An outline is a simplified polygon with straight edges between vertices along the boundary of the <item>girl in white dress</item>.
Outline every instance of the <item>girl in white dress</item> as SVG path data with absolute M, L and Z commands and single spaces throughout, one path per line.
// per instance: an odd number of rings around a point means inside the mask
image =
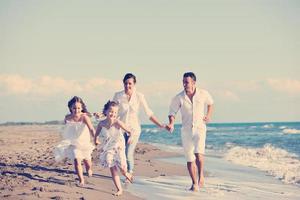
M 91 156 L 92 152 L 95 147 L 92 142 L 95 135 L 95 130 L 92 124 L 90 119 L 89 114 L 84 103 L 80 97 L 74 96 L 68 103 L 70 114 L 66 115 L 64 120 L 65 124 L 64 130 L 62 134 L 63 139 L 56 147 L 54 151 L 56 161 L 61 161 L 66 158 L 74 160 L 74 167 L 79 179 L 79 186 L 83 186 L 84 184 L 83 172 L 81 162 L 83 159 L 88 176 L 92 176 L 92 169 Z
M 127 168 L 125 150 L 125 142 L 123 134 L 123 130 L 130 134 L 130 130 L 125 126 L 125 124 L 116 118 L 118 114 L 118 104 L 112 101 L 108 101 L 104 106 L 103 113 L 106 117 L 105 119 L 99 122 L 96 132 L 95 143 L 97 143 L 97 138 L 100 133 L 100 142 L 101 140 L 100 149 L 100 165 L 103 167 L 109 167 L 111 172 L 113 181 L 117 189 L 117 192 L 113 194 L 117 196 L 122 194 L 123 191 L 118 173 L 118 168 L 120 169 L 121 173 L 125 176 L 128 181 L 132 182 L 132 178 L 129 173 L 126 172 Z

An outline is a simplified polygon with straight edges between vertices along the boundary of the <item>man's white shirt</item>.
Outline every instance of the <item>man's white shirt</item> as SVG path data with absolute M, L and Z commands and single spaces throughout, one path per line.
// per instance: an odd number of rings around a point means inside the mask
M 182 120 L 182 128 L 185 129 L 196 129 L 201 128 L 206 125 L 205 124 L 203 120 L 205 113 L 205 105 L 211 105 L 213 104 L 213 100 L 210 94 L 206 90 L 202 89 L 196 88 L 196 91 L 193 97 L 193 102 L 191 102 L 191 101 L 184 90 L 178 94 L 173 98 L 171 103 L 170 106 L 169 115 L 171 115 L 175 117 L 177 113 L 180 109 L 181 112 Z

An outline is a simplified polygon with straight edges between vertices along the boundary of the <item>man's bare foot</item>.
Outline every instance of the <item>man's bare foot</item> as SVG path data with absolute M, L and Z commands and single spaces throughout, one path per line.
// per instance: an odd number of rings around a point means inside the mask
M 204 187 L 204 177 L 201 177 L 198 184 L 200 188 Z
M 113 193 L 114 196 L 118 196 L 122 195 L 123 191 L 121 190 L 120 190 L 115 193 Z
M 198 184 L 193 184 L 190 189 L 190 191 L 197 192 L 195 191 L 199 191 L 199 189 L 197 185 Z

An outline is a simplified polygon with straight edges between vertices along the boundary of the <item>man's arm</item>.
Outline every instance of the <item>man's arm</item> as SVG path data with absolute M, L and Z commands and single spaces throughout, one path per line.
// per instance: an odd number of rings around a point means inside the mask
M 207 105 L 207 112 L 203 119 L 203 120 L 205 123 L 209 123 L 211 120 L 211 118 L 213 110 L 213 104 L 209 105 Z
M 174 129 L 175 117 L 181 106 L 180 99 L 178 96 L 175 96 L 172 100 L 170 106 L 169 114 L 168 116 L 169 120 L 169 124 L 167 126 L 166 124 L 166 129 L 171 133 L 172 133 Z
M 175 116 L 171 115 L 167 116 L 169 117 L 169 123 L 170 124 L 166 125 L 166 129 L 170 132 L 172 133 L 174 129 L 174 126 Z

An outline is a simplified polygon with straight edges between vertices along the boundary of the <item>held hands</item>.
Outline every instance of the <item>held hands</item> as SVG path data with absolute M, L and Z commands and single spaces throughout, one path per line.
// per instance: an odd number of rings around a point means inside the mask
M 165 129 L 171 133 L 174 131 L 174 124 L 167 124 L 169 125 L 165 125 Z
M 103 117 L 103 113 L 99 112 L 95 112 L 94 114 L 93 112 L 93 116 L 97 119 L 99 119 Z
M 174 126 L 169 124 L 168 125 L 164 124 L 160 124 L 159 127 L 161 129 L 166 130 L 171 133 L 173 132 L 174 128 Z
M 100 142 L 98 138 L 99 137 L 95 137 L 94 140 L 94 144 L 96 145 L 100 144 Z
M 167 125 L 165 124 L 160 124 L 159 127 L 161 129 L 167 129 Z

